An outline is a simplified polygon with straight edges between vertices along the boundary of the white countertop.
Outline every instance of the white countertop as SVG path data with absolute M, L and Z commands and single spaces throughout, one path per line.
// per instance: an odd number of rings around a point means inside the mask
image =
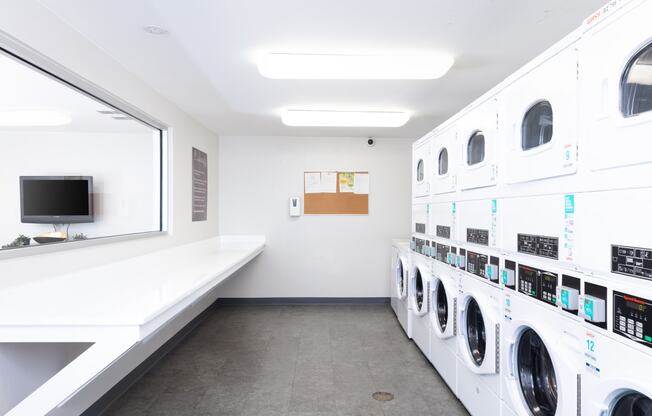
M 0 295 L 0 332 L 8 327 L 21 326 L 55 326 L 59 327 L 80 326 L 140 326 L 146 324 L 189 296 L 200 296 L 203 289 L 207 291 L 214 287 L 243 265 L 259 254 L 265 246 L 264 236 L 238 237 L 223 236 L 171 248 L 109 264 L 1 290 Z

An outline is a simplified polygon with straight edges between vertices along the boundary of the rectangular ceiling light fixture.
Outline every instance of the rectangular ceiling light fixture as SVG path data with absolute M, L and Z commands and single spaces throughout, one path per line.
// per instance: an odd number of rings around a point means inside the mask
M 400 127 L 406 124 L 410 117 L 410 115 L 404 112 L 364 111 L 342 111 L 320 110 L 286 110 L 282 115 L 282 122 L 288 126 L 338 127 Z
M 268 78 L 277 79 L 351 79 L 401 80 L 414 79 L 423 80 L 439 78 L 446 74 L 453 64 L 455 59 L 450 55 L 442 53 L 435 53 L 407 55 L 361 55 L 327 54 L 268 53 L 261 56 L 258 62 L 258 68 L 261 75 Z

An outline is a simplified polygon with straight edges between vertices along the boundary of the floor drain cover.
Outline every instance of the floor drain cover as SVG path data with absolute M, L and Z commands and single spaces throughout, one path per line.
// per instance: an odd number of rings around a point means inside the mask
M 394 395 L 392 393 L 384 392 L 376 392 L 372 394 L 373 399 L 378 400 L 376 401 L 381 401 L 385 402 L 386 401 L 390 401 L 394 399 Z

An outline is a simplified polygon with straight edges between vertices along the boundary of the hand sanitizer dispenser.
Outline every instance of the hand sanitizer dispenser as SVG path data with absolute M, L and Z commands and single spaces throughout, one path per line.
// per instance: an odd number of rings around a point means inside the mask
M 290 197 L 289 202 L 289 215 L 292 217 L 297 217 L 301 216 L 301 201 L 299 197 Z

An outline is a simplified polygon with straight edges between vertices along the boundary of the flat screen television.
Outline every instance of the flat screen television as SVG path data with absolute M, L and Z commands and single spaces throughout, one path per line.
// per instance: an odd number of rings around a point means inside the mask
M 94 221 L 93 214 L 93 202 L 92 197 L 93 181 L 91 176 L 20 176 L 21 223 L 67 224 L 76 223 L 89 223 Z

